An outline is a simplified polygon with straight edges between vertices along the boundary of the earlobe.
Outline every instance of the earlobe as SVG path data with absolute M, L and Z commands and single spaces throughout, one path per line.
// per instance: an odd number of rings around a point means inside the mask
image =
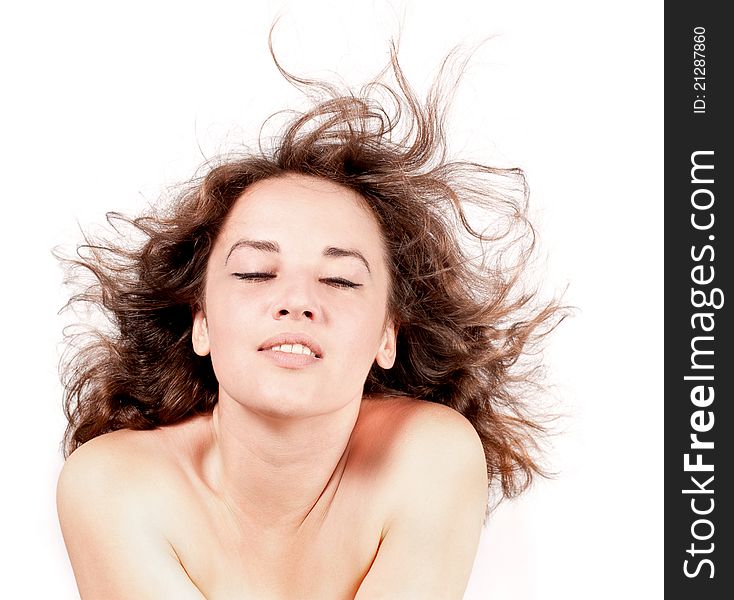
M 376 358 L 378 365 L 384 369 L 390 369 L 394 364 L 396 356 L 396 347 L 398 326 L 390 323 L 385 327 Z
M 202 309 L 198 308 L 194 314 L 192 330 L 192 343 L 194 351 L 196 354 L 203 357 L 209 354 L 210 350 L 208 331 L 208 327 L 206 317 Z

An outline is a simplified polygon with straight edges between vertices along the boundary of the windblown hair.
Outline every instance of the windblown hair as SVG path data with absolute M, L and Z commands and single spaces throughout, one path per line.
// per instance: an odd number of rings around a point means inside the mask
M 68 347 L 61 368 L 68 425 L 63 443 L 66 456 L 95 436 L 119 429 L 149 429 L 169 425 L 214 409 L 219 393 L 210 358 L 196 355 L 191 346 L 192 312 L 202 300 L 207 260 L 224 221 L 236 200 L 254 182 L 295 173 L 327 179 L 359 193 L 374 213 L 383 234 L 391 279 L 388 302 L 389 314 L 399 325 L 396 363 L 387 371 L 374 364 L 364 386 L 365 395 L 403 395 L 454 407 L 472 423 L 483 442 L 490 481 L 501 485 L 501 496 L 510 497 L 523 491 L 535 475 L 544 473 L 538 462 L 538 442 L 546 426 L 527 405 L 528 385 L 540 378 L 536 357 L 537 342 L 564 317 L 557 301 L 539 303 L 535 289 L 527 290 L 524 277 L 536 239 L 527 217 L 527 190 L 522 170 L 493 168 L 472 162 L 449 160 L 444 129 L 449 91 L 460 75 L 447 82 L 456 55 L 448 56 L 425 100 L 421 102 L 404 77 L 393 46 L 389 67 L 357 93 L 340 91 L 336 86 L 292 76 L 275 63 L 287 80 L 311 96 L 312 109 L 293 114 L 277 136 L 266 144 L 262 132 L 259 149 L 242 156 L 223 158 L 180 189 L 168 205 L 132 219 L 113 212 L 107 215 L 116 235 L 87 240 L 66 263 L 72 273 L 80 268 L 94 274 L 94 283 L 73 296 L 67 306 L 91 306 L 106 315 L 110 326 L 67 332 Z M 475 210 L 486 222 L 479 231 L 470 221 Z M 389 72 L 395 77 L 393 86 L 383 82 Z M 133 232 L 140 242 L 125 241 Z

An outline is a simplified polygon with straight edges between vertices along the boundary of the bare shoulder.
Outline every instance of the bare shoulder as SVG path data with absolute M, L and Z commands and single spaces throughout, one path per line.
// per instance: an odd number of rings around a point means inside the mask
M 378 400 L 365 411 L 364 446 L 373 448 L 376 478 L 384 500 L 384 521 L 381 545 L 373 565 L 360 587 L 356 599 L 361 600 L 388 598 L 420 599 L 425 598 L 461 598 L 470 573 L 487 507 L 487 472 L 482 443 L 472 424 L 459 413 L 445 406 L 406 398 Z
M 152 479 L 158 478 L 168 470 L 163 463 L 160 438 L 152 431 L 143 431 L 119 430 L 95 438 L 76 449 L 68 458 L 59 477 L 58 490 L 58 498 L 61 505 L 67 500 L 78 500 L 80 494 L 93 498 L 102 493 L 106 501 L 114 503 L 118 493 L 124 496 L 140 497 L 140 493 Z
M 88 529 L 113 534 L 118 523 L 144 522 L 152 526 L 165 511 L 156 509 L 162 506 L 161 495 L 166 483 L 173 480 L 172 465 L 166 463 L 159 438 L 151 432 L 120 430 L 97 437 L 77 448 L 68 458 L 60 474 L 57 486 L 57 509 L 60 522 L 67 545 L 78 537 L 84 537 L 89 534 Z
M 463 463 L 468 459 L 481 464 L 486 472 L 483 447 L 480 438 L 471 423 L 457 411 L 444 405 L 406 397 L 388 397 L 367 400 L 364 421 L 364 433 L 371 441 L 380 438 L 379 451 L 386 453 L 390 462 L 402 463 L 440 455 L 449 460 L 458 460 Z
M 122 430 L 100 436 L 86 443 L 72 453 L 61 472 L 57 488 L 57 508 L 62 531 L 82 598 L 157 598 L 161 597 L 202 598 L 187 576 L 168 538 L 172 500 L 181 497 L 181 478 L 159 432 L 145 432 Z M 136 578 L 127 577 L 130 572 L 136 572 Z
M 124 429 L 105 434 L 91 440 L 76 449 L 68 458 L 61 472 L 57 486 L 57 507 L 62 527 L 79 513 L 116 515 L 118 521 L 126 517 L 134 518 L 136 514 L 144 514 L 148 524 L 153 526 L 158 519 L 162 528 L 171 518 L 171 502 L 179 505 L 186 496 L 187 476 L 191 468 L 190 449 L 196 446 L 197 427 L 184 423 L 156 430 L 138 431 Z
M 436 485 L 454 484 L 462 488 L 464 496 L 468 493 L 474 497 L 476 503 L 486 504 L 487 482 L 487 469 L 482 442 L 473 426 L 463 415 L 451 408 L 440 404 L 404 397 L 392 397 L 367 400 L 364 421 L 361 425 L 361 445 L 366 449 L 388 483 L 388 489 L 395 490 L 396 499 L 407 499 L 426 490 L 435 490 Z

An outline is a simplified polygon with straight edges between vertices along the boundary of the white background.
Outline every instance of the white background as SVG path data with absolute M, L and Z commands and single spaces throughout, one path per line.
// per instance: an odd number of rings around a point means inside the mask
M 284 67 L 322 77 L 334 70 L 354 85 L 377 73 L 386 61 L 387 41 L 403 22 L 401 57 L 408 78 L 422 91 L 441 58 L 454 44 L 494 36 L 475 57 L 458 92 L 450 133 L 456 150 L 484 160 L 522 166 L 527 172 L 548 292 L 570 285 L 565 300 L 581 309 L 552 335 L 547 353 L 554 396 L 570 416 L 564 434 L 555 440 L 552 458 L 560 476 L 539 483 L 521 499 L 503 504 L 494 514 L 483 536 L 466 599 L 662 598 L 662 145 L 662 2 L 621 1 L 610 5 L 578 1 L 454 0 L 450 2 L 348 1 L 274 2 L 53 2 L 46 0 L 0 10 L 2 157 L 2 306 L 2 400 L 0 544 L 3 598 L 77 598 L 55 515 L 54 488 L 61 461 L 59 442 L 64 427 L 56 369 L 63 320 L 55 314 L 65 300 L 61 271 L 50 253 L 52 246 L 80 241 L 77 225 L 100 223 L 107 209 L 137 213 L 167 185 L 188 178 L 204 158 L 253 138 L 265 115 L 300 102 L 298 95 L 279 77 L 267 53 L 267 32 L 276 15 L 284 15 L 274 40 Z

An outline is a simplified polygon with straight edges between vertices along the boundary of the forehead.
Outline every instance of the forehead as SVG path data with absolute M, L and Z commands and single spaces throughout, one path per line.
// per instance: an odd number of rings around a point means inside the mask
M 221 237 L 227 239 L 246 234 L 257 234 L 261 236 L 295 235 L 324 243 L 349 242 L 382 248 L 382 238 L 380 228 L 365 200 L 357 192 L 327 180 L 310 176 L 290 174 L 285 176 L 263 180 L 252 185 L 236 200 L 224 224 Z

